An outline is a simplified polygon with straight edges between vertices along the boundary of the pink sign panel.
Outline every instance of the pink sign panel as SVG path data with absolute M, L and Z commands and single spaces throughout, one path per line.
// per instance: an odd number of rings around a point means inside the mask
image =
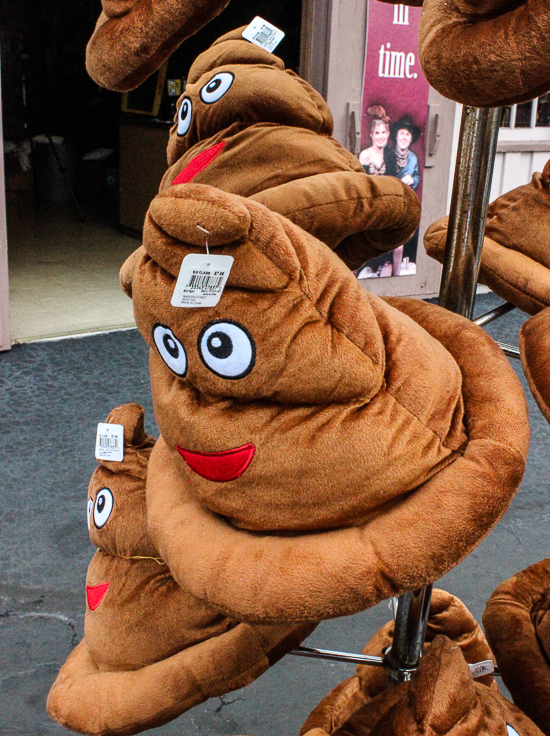
M 418 58 L 418 31 L 421 8 L 390 4 L 376 0 L 369 0 L 365 67 L 362 104 L 360 161 L 368 174 L 396 176 L 413 189 L 422 199 L 423 167 L 425 152 L 425 132 L 427 120 L 429 85 L 422 73 Z M 407 244 L 393 252 L 369 262 L 359 273 L 359 279 L 383 276 L 411 275 L 416 273 L 416 256 L 418 237 L 418 232 Z

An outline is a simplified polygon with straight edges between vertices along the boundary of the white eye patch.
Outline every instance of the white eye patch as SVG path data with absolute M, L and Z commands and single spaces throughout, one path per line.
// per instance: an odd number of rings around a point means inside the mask
M 200 358 L 209 370 L 221 377 L 231 379 L 237 379 L 242 378 L 250 373 L 254 366 L 256 357 L 256 347 L 251 334 L 245 327 L 236 322 L 229 320 L 216 320 L 207 324 L 200 333 L 198 341 L 198 347 Z
M 222 98 L 228 91 L 232 85 L 234 80 L 234 75 L 229 72 L 220 72 L 213 77 L 206 85 L 201 88 L 200 93 L 201 100 L 207 104 L 211 104 Z
M 161 357 L 168 367 L 177 375 L 181 377 L 185 377 L 187 370 L 187 357 L 184 347 L 174 334 L 171 329 L 163 325 L 158 324 L 153 327 L 152 334 L 154 342 Z
M 178 114 L 178 123 L 177 134 L 181 136 L 185 135 L 188 131 L 191 124 L 192 118 L 192 101 L 188 98 L 184 98 L 180 107 Z
M 88 500 L 87 507 L 87 523 L 88 531 L 90 531 L 91 527 L 91 515 L 94 504 L 93 500 L 91 498 Z
M 103 488 L 97 493 L 94 511 L 94 520 L 95 526 L 99 529 L 103 527 L 107 522 L 111 514 L 113 508 L 114 502 L 113 496 L 111 492 L 108 488 Z

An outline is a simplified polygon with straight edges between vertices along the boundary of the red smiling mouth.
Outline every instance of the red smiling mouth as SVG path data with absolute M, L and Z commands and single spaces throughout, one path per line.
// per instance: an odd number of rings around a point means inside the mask
M 172 185 L 184 184 L 190 182 L 193 178 L 207 167 L 221 152 L 225 146 L 225 140 L 218 143 L 193 157 L 189 163 L 185 167 L 172 181 Z
M 251 442 L 241 447 L 220 452 L 210 453 L 193 452 L 177 446 L 178 451 L 192 470 L 202 477 L 215 482 L 227 482 L 235 479 L 244 473 L 252 461 L 255 451 L 255 447 Z
M 99 585 L 93 586 L 86 586 L 86 593 L 88 605 L 91 611 L 98 607 L 106 594 L 109 587 L 109 583 L 104 583 Z

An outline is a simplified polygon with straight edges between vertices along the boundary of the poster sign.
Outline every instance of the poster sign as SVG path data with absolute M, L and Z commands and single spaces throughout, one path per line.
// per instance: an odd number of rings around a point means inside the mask
M 362 103 L 360 162 L 368 174 L 397 176 L 422 198 L 425 150 L 425 133 L 427 120 L 429 85 L 422 73 L 418 57 L 418 30 L 422 8 L 390 4 L 376 0 L 370 0 L 368 6 L 367 37 Z M 418 231 L 409 242 L 392 252 L 369 261 L 358 273 L 359 278 L 412 275 L 416 273 L 416 262 L 418 239 Z

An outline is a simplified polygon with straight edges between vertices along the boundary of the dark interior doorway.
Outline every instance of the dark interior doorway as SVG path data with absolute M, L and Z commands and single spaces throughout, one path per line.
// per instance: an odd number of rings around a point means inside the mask
M 160 108 L 154 119 L 121 112 L 121 94 L 102 89 L 88 77 L 85 67 L 85 49 L 101 10 L 100 0 L 2 0 L 0 7 L 0 36 L 5 175 L 7 204 L 12 338 L 23 340 L 130 326 L 133 320 L 130 303 L 118 289 L 118 268 L 139 243 L 127 233 L 139 236 L 147 206 L 155 194 L 166 165 L 166 145 L 175 103 L 164 84 Z M 219 16 L 179 48 L 168 61 L 167 79 L 186 79 L 191 62 L 218 37 L 260 15 L 286 33 L 276 52 L 290 69 L 299 70 L 302 2 L 283 0 L 275 4 L 266 0 L 233 0 Z M 124 178 L 123 146 L 131 150 L 134 169 L 127 172 L 127 179 L 137 184 L 138 198 L 131 193 L 132 212 L 120 206 L 120 183 Z M 59 172 L 45 133 L 53 138 L 86 219 L 80 224 L 66 184 Z

